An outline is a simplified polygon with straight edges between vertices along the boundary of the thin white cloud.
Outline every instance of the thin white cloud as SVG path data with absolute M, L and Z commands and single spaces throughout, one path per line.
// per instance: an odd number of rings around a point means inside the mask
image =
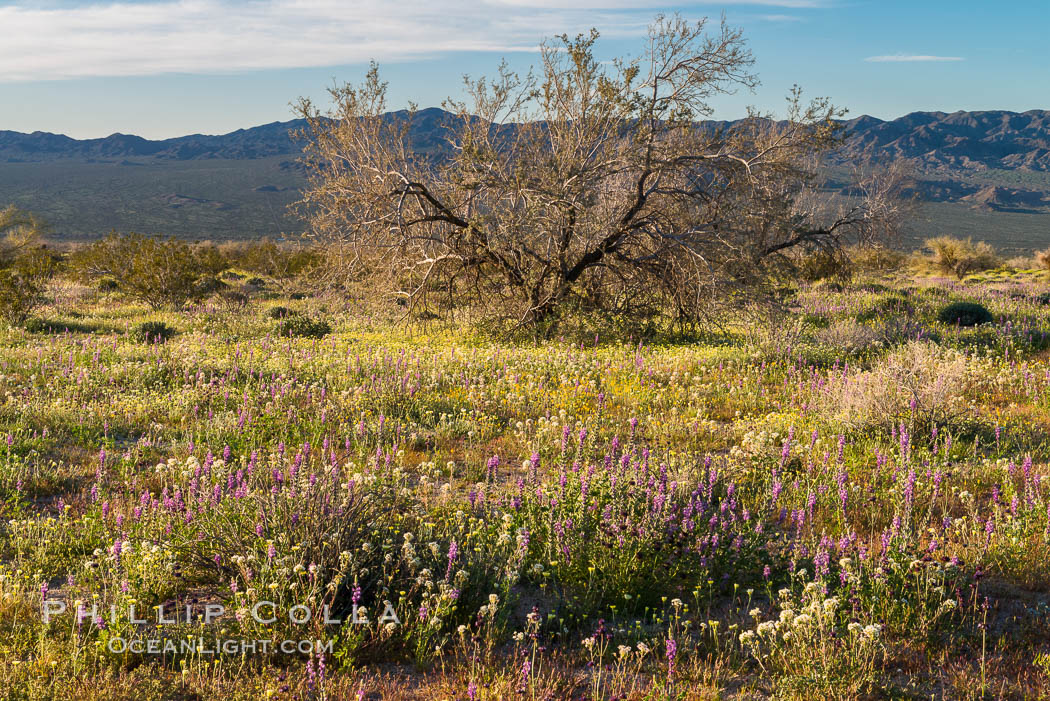
M 618 9 L 622 10 L 639 9 L 659 9 L 668 7 L 668 0 L 489 0 L 490 4 L 521 7 L 556 9 Z M 698 4 L 720 7 L 743 5 L 794 8 L 818 8 L 827 6 L 827 0 L 709 0 Z
M 387 62 L 418 59 L 450 52 L 509 52 L 534 50 L 540 39 L 556 31 L 574 34 L 598 25 L 606 36 L 623 37 L 642 35 L 658 0 L 480 0 L 468 3 L 461 0 L 237 0 L 166 0 L 144 3 L 122 1 L 76 6 L 0 5 L 0 83 L 96 76 L 136 76 L 166 73 L 214 73 L 264 69 L 314 67 L 358 63 L 374 59 Z M 820 6 L 820 0 L 724 0 L 720 4 L 744 4 L 793 8 Z
M 883 63 L 884 62 L 954 62 L 963 61 L 964 57 L 912 54 L 895 54 L 891 55 L 873 56 L 863 59 L 867 62 Z

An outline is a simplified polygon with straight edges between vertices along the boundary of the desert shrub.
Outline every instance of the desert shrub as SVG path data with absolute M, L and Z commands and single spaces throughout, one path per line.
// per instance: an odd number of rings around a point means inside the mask
M 216 276 L 226 265 L 216 247 L 208 245 L 193 246 L 172 238 L 166 240 L 138 235 L 133 233 L 124 235 L 115 233 L 75 252 L 70 259 L 71 268 L 81 279 L 90 280 L 106 278 L 114 279 L 124 293 L 155 308 L 177 308 L 189 301 L 202 299 L 220 289 L 223 284 Z
M 241 309 L 249 304 L 251 300 L 250 295 L 241 287 L 237 287 L 226 285 L 217 292 L 213 299 L 216 303 L 225 308 L 231 310 Z
M 213 275 L 206 275 L 198 280 L 194 294 L 195 297 L 203 297 L 215 294 L 219 294 L 231 288 L 217 276 Z
M 321 252 L 312 248 L 299 246 L 278 244 L 267 238 L 260 241 L 234 243 L 225 245 L 222 250 L 232 265 L 249 272 L 281 280 L 294 278 L 308 272 L 318 266 L 321 260 Z
M 1050 271 L 1050 247 L 1035 253 L 1035 258 L 1039 265 L 1044 268 Z
M 292 316 L 299 314 L 295 311 L 283 306 L 275 306 L 268 310 L 267 314 L 270 319 L 279 320 Z
M 96 287 L 101 292 L 114 292 L 120 289 L 119 283 L 114 278 L 102 278 L 98 280 Z
M 938 315 L 939 321 L 948 324 L 970 327 L 992 322 L 994 318 L 987 308 L 980 304 L 972 302 L 954 302 L 941 309 Z
M 779 300 L 748 300 L 731 310 L 736 322 L 741 325 L 744 336 L 751 345 L 772 356 L 779 356 L 788 353 L 800 343 L 807 332 L 807 320 L 794 314 Z
M 882 340 L 882 336 L 876 329 L 849 319 L 836 322 L 828 327 L 819 331 L 815 334 L 816 340 L 821 344 L 850 353 L 856 353 L 863 352 Z
M 1042 265 L 1036 256 L 1015 256 L 1006 260 L 1004 265 L 1011 270 L 1027 270 L 1038 269 Z
M 804 280 L 810 281 L 829 280 L 847 281 L 852 278 L 854 271 L 852 262 L 848 256 L 839 251 L 831 251 L 819 250 L 800 255 L 796 261 L 799 277 Z
M 0 260 L 0 301 L 0 315 L 10 322 L 17 323 L 26 319 L 29 314 L 43 303 L 47 284 L 53 276 L 56 268 L 56 261 L 43 247 L 20 252 L 5 265 Z
M 904 253 L 879 245 L 872 246 L 859 246 L 849 249 L 848 255 L 854 267 L 860 270 L 884 272 L 898 270 L 905 264 L 907 257 Z
M 568 323 L 577 313 L 627 316 L 635 323 L 677 327 L 707 322 L 713 307 L 730 295 L 762 295 L 778 281 L 848 275 L 848 259 L 839 252 L 852 241 L 882 239 L 893 232 L 900 209 L 893 201 L 902 169 L 856 184 L 840 207 L 813 187 L 815 156 L 834 141 L 829 125 L 838 111 L 823 99 L 804 104 L 795 90 L 786 120 L 747 120 L 718 130 L 698 129 L 692 115 L 708 113 L 707 99 L 739 81 L 743 55 L 736 34 L 707 35 L 704 24 L 660 16 L 650 27 L 644 55 L 608 64 L 596 58 L 597 32 L 571 40 L 565 35 L 540 47 L 541 69 L 525 81 L 501 68 L 496 80 L 471 80 L 448 125 L 448 139 L 463 146 L 447 157 L 426 162 L 403 145 L 414 115 L 392 118 L 384 112 L 388 87 L 373 64 L 362 83 L 331 88 L 332 108 L 323 111 L 305 97 L 298 105 L 306 162 L 315 167 L 301 203 L 312 233 L 332 257 L 326 272 L 347 284 L 366 286 L 441 314 L 454 307 L 467 307 L 489 326 L 534 327 L 549 336 L 553 319 Z M 493 122 L 524 125 L 513 130 L 491 128 Z M 743 162 L 748 176 L 738 177 Z
M 303 337 L 320 338 L 331 332 L 331 326 L 325 320 L 316 320 L 300 315 L 290 315 L 282 320 L 277 329 L 278 335 L 284 337 Z
M 56 327 L 54 323 L 44 319 L 36 318 L 25 320 L 23 327 L 28 333 L 51 333 Z
M 139 324 L 134 327 L 131 332 L 131 336 L 137 341 L 147 343 L 163 343 L 175 334 L 175 329 L 160 321 L 147 321 Z
M 912 341 L 884 358 L 868 370 L 831 382 L 820 400 L 821 413 L 828 419 L 857 427 L 892 426 L 905 421 L 916 427 L 946 424 L 963 410 L 962 395 L 967 386 L 966 360 L 959 352 L 921 341 Z
M 984 241 L 975 243 L 970 239 L 963 240 L 947 236 L 941 236 L 925 240 L 925 245 L 932 253 L 931 261 L 936 268 L 945 273 L 953 274 L 960 279 L 972 273 L 993 269 L 1001 265 L 1001 260 L 992 247 Z
M 1036 301 L 1040 304 L 1045 305 L 1050 305 L 1050 292 L 1046 292 L 1041 294 L 1036 297 Z
M 826 329 L 830 326 L 831 321 L 828 317 L 818 314 L 805 314 L 802 318 L 805 323 L 817 329 Z
M 57 267 L 55 259 L 41 243 L 42 225 L 34 216 L 12 206 L 0 210 L 0 268 L 0 316 L 12 323 L 19 323 L 25 320 L 31 311 L 43 303 L 45 290 Z

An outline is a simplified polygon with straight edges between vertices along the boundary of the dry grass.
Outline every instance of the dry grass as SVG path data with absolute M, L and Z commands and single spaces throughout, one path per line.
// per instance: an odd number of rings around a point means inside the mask
M 967 386 L 966 360 L 960 353 L 926 342 L 912 341 L 879 361 L 869 370 L 832 382 L 821 399 L 821 410 L 826 417 L 855 427 L 892 426 L 901 421 L 922 425 L 945 422 L 962 410 L 961 397 Z

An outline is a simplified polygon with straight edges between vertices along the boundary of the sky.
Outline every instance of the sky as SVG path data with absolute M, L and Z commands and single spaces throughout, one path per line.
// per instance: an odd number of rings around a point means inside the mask
M 915 111 L 1050 109 L 1050 0 L 744 0 L 675 4 L 642 0 L 69 0 L 0 0 L 0 130 L 54 132 L 85 139 L 126 132 L 154 139 L 196 133 L 217 134 L 294 117 L 290 104 L 303 95 L 323 102 L 326 86 L 360 80 L 370 60 L 378 61 L 394 109 L 413 101 L 422 107 L 439 106 L 447 96 L 459 97 L 463 75 L 492 75 L 501 58 L 520 71 L 536 62 L 536 46 L 547 36 L 598 29 L 602 34 L 595 52 L 603 60 L 640 53 L 646 27 L 657 13 L 678 13 L 690 20 L 725 17 L 744 32 L 762 85 L 711 101 L 718 119 L 743 117 L 748 106 L 783 114 L 785 97 L 794 83 L 810 96 L 827 96 L 854 116 L 865 114 L 888 120 Z

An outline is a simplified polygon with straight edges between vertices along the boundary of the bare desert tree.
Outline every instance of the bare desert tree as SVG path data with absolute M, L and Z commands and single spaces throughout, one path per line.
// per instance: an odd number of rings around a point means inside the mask
M 593 51 L 598 35 L 559 38 L 541 46 L 539 70 L 523 77 L 501 65 L 494 79 L 466 79 L 465 100 L 448 102 L 447 152 L 427 156 L 413 149 L 409 136 L 415 110 L 387 115 L 386 88 L 374 63 L 362 84 L 331 88 L 332 107 L 324 112 L 304 98 L 297 111 L 307 119 L 305 160 L 313 179 L 302 200 L 313 234 L 330 246 L 343 273 L 404 298 L 408 306 L 442 310 L 469 306 L 518 325 L 545 323 L 571 308 L 589 308 L 637 317 L 692 320 L 725 294 L 751 294 L 791 268 L 794 254 L 805 249 L 837 250 L 847 243 L 879 235 L 877 198 L 857 197 L 831 208 L 814 196 L 816 155 L 835 143 L 839 110 L 824 98 L 804 104 L 797 88 L 789 98 L 787 117 L 779 121 L 758 113 L 731 124 L 710 123 L 711 97 L 758 84 L 742 34 L 724 23 L 714 29 L 676 17 L 657 17 L 638 58 L 600 62 Z

